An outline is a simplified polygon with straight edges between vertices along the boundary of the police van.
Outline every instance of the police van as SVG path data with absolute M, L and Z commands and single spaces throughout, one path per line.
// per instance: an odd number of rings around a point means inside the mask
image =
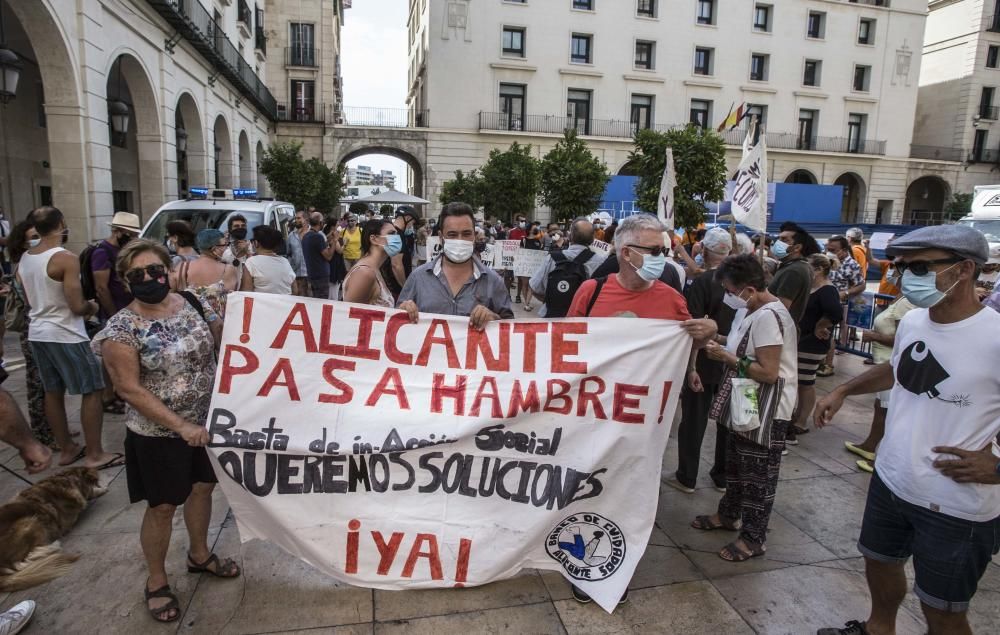
M 157 210 L 142 230 L 140 236 L 164 245 L 167 237 L 166 226 L 170 221 L 183 220 L 190 224 L 195 234 L 204 229 L 211 228 L 226 232 L 229 218 L 235 215 L 246 217 L 250 237 L 255 226 L 268 225 L 280 231 L 283 237 L 287 238 L 294 215 L 295 209 L 291 203 L 261 199 L 255 189 L 224 189 L 190 188 L 188 198 L 166 203 Z

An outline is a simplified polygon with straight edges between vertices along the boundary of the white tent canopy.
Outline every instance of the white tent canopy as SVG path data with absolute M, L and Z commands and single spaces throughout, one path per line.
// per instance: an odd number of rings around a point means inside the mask
M 413 205 L 428 204 L 430 201 L 405 193 L 390 189 L 381 193 L 358 199 L 350 202 L 370 203 L 375 204 L 406 204 Z

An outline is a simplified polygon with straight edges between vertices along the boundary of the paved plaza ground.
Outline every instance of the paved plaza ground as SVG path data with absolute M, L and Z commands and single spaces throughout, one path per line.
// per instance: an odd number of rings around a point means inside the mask
M 774 633 L 805 634 L 867 616 L 869 599 L 856 544 L 869 477 L 855 468 L 855 458 L 843 449 L 844 440 L 862 440 L 870 422 L 872 398 L 850 399 L 832 427 L 805 435 L 784 459 L 769 532 L 767 557 L 729 564 L 715 554 L 732 536 L 721 532 L 701 533 L 688 527 L 693 516 L 714 511 L 719 498 L 708 477 L 713 444 L 711 433 L 704 443 L 699 489 L 689 496 L 661 484 L 654 533 L 630 586 L 632 600 L 609 615 L 594 604 L 580 605 L 571 598 L 569 586 L 557 572 L 524 571 L 515 578 L 476 588 L 393 592 L 341 585 L 269 544 L 256 541 L 241 546 L 236 526 L 222 495 L 217 493 L 209 541 L 221 556 L 236 556 L 245 570 L 242 579 L 220 580 L 184 572 L 185 530 L 179 513 L 167 566 L 182 608 L 182 619 L 170 625 L 155 624 L 146 611 L 141 593 L 145 577 L 138 532 L 144 506 L 128 504 L 124 469 L 106 470 L 102 480 L 110 482 L 110 493 L 92 503 L 74 530 L 63 541 L 65 548 L 82 556 L 68 575 L 27 591 L 0 595 L 0 610 L 28 597 L 39 602 L 35 617 L 24 633 L 301 633 L 438 635 L 492 633 L 658 633 L 711 634 Z M 986 573 L 969 614 L 975 633 L 1000 633 L 1000 556 Z M 24 378 L 17 341 L 7 336 L 7 358 L 13 376 L 4 385 L 24 404 Z M 899 634 L 926 633 L 918 602 L 910 593 L 900 613 Z M 822 393 L 866 368 L 857 357 L 839 356 L 836 377 L 819 380 Z M 108 416 L 104 435 L 108 449 L 120 448 L 125 432 L 121 417 Z M 6 500 L 26 485 L 4 472 L 0 476 L 0 499 Z M 673 476 L 677 449 L 672 438 L 663 460 L 663 479 Z M 12 468 L 22 467 L 14 451 L 0 447 L 0 462 Z M 78 401 L 73 400 L 73 426 L 78 427 Z

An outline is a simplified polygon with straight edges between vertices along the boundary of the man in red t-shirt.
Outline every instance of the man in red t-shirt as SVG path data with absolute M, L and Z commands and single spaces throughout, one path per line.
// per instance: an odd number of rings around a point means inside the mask
M 527 237 L 527 233 L 526 229 L 527 225 L 526 220 L 524 216 L 516 216 L 513 227 L 508 234 L 508 240 L 522 240 Z

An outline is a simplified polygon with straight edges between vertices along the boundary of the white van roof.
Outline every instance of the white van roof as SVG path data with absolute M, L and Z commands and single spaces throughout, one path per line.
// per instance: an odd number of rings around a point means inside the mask
M 971 216 L 975 219 L 1000 219 L 1000 185 L 995 186 L 977 186 L 974 190 L 974 196 L 971 208 Z

